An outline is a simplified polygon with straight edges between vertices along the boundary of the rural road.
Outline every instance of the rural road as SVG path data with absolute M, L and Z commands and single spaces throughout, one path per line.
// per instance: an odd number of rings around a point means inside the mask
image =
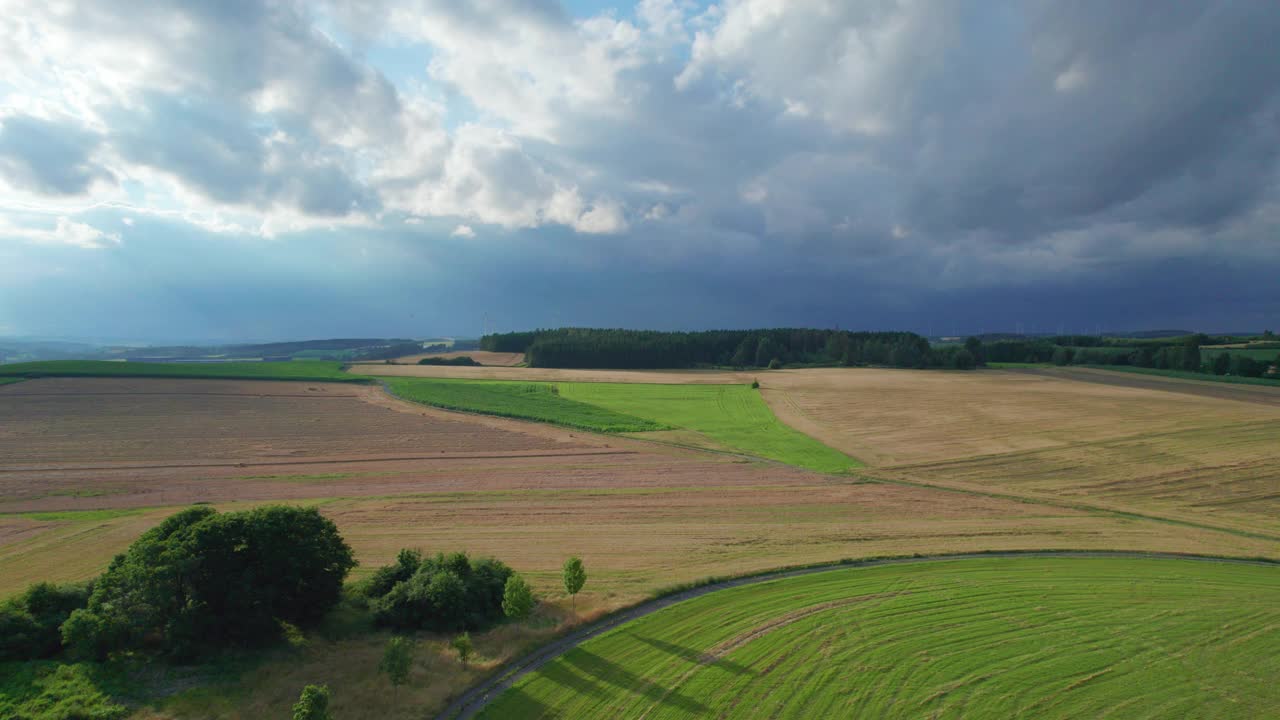
M 1094 558 L 1169 559 L 1275 566 L 1279 564 L 1271 561 L 1171 553 L 1113 551 L 1035 551 L 1017 552 L 969 553 L 865 560 L 781 571 L 713 583 L 652 600 L 616 613 L 579 629 L 507 664 L 492 676 L 466 691 L 436 716 L 435 720 L 467 720 L 473 717 L 522 677 L 541 668 L 582 643 L 628 622 L 687 600 L 721 590 L 758 583 L 841 569 L 937 561 L 994 558 L 1046 558 L 1051 557 Z

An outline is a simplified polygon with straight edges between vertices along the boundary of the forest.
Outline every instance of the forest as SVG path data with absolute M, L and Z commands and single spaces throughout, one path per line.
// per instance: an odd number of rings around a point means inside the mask
M 529 367 L 632 369 L 689 368 L 703 367 L 774 368 L 788 366 L 841 365 L 851 366 L 868 365 L 908 368 L 945 367 L 963 369 L 974 367 L 973 353 L 963 347 L 931 347 L 927 339 L 911 332 L 854 332 L 842 330 L 792 328 L 687 332 L 672 332 L 611 329 L 563 328 L 489 335 L 481 339 L 481 349 L 496 352 L 524 352 Z

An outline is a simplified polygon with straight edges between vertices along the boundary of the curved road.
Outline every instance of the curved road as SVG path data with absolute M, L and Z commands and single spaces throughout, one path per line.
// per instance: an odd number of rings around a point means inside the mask
M 937 561 L 991 558 L 1055 557 L 1169 559 L 1276 566 L 1280 563 L 1270 561 L 1157 552 L 1097 551 L 1037 551 L 1033 552 L 1007 552 L 971 553 L 878 559 L 831 564 L 732 579 L 701 586 L 642 603 L 580 628 L 509 663 L 497 673 L 466 691 L 440 713 L 435 720 L 469 720 L 522 677 L 537 670 L 584 642 L 628 622 L 687 600 L 717 591 L 756 583 L 848 568 Z

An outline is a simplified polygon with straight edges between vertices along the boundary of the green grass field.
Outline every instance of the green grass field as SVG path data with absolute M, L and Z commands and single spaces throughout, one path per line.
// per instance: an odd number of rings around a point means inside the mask
M 1201 357 L 1203 361 L 1208 361 L 1220 354 L 1225 354 L 1245 356 L 1258 361 L 1273 363 L 1280 357 L 1280 349 L 1269 348 L 1235 348 L 1201 347 Z
M 21 377 L 0 377 L 0 385 L 15 383 L 20 382 L 27 378 Z
M 129 377 L 152 378 L 227 379 L 278 380 L 324 382 L 369 383 L 369 378 L 343 372 L 341 363 L 330 361 L 242 362 L 208 363 L 158 363 L 67 360 L 20 363 L 0 366 L 0 382 L 3 378 L 66 377 Z
M 479 715 L 491 719 L 570 717 L 651 718 L 1081 718 L 1270 717 L 1280 700 L 1280 568 L 1180 560 L 1064 558 L 995 558 L 942 561 L 839 570 L 714 592 L 636 620 L 589 641 L 520 681 Z
M 1100 365 L 1070 366 L 1072 367 L 1087 367 L 1097 369 L 1167 377 L 1182 379 L 1239 384 L 1259 385 L 1276 387 L 1280 387 L 1280 379 L 1255 378 L 1225 375 L 1221 376 L 1204 373 L 1189 372 L 1185 371 L 1125 366 Z
M 720 447 L 817 471 L 838 473 L 861 466 L 857 461 L 779 422 L 757 391 L 745 385 L 676 385 L 621 383 L 564 382 L 558 383 L 444 379 L 386 378 L 387 385 L 393 393 L 405 399 L 445 408 L 533 420 L 601 432 L 643 432 L 678 429 L 699 433 Z
M 549 423 L 599 432 L 639 432 L 669 429 L 667 425 L 620 411 L 578 401 L 561 395 L 554 384 L 500 381 L 403 378 L 387 378 L 387 386 L 397 397 L 439 407 Z
M 744 385 L 675 385 L 579 382 L 559 384 L 561 396 L 641 417 L 666 425 L 698 432 L 725 446 L 749 454 L 823 472 L 842 472 L 861 466 L 856 460 L 813 439 L 779 421 L 756 390 Z

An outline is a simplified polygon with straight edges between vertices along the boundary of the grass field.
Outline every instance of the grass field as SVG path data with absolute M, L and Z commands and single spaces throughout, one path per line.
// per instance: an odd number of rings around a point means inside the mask
M 560 394 L 556 385 L 549 384 L 495 381 L 477 381 L 442 379 L 392 378 L 385 381 L 390 390 L 400 398 L 444 408 L 483 413 L 506 417 L 533 420 L 600 432 L 638 432 L 670 429 L 666 425 L 639 417 L 571 399 Z
M 37 377 L 108 377 L 289 380 L 295 381 L 367 383 L 370 378 L 345 373 L 340 362 L 311 360 L 278 362 L 172 363 L 160 363 L 60 360 L 0 365 L 0 377 L 32 378 Z
M 1280 355 L 1280 348 L 1275 347 L 1255 348 L 1202 346 L 1200 351 L 1202 360 L 1207 361 L 1220 354 L 1224 353 L 1243 356 L 1256 360 L 1270 363 L 1274 363 Z
M 1280 387 L 1280 379 L 1244 377 L 1229 375 L 1217 375 L 1176 370 L 1123 366 L 1107 366 L 1076 366 L 1095 368 L 1128 373 L 1166 377 L 1178 379 L 1238 384 Z
M 701 433 L 721 445 L 746 453 L 821 472 L 840 473 L 859 467 L 858 461 L 813 439 L 780 422 L 756 390 L 746 385 L 656 385 L 613 383 L 560 383 L 560 392 L 565 397 L 646 418 L 656 422 Z
M 15 383 L 20 382 L 27 378 L 19 377 L 0 377 L 0 385 Z
M 714 592 L 636 620 L 589 641 L 520 681 L 479 716 L 494 719 L 569 717 L 652 718 L 797 718 L 842 717 L 908 718 L 1265 717 L 1280 704 L 1280 573 L 1277 568 L 1173 560 L 1000 558 L 960 560 L 839 570 Z
M 672 429 L 690 431 L 711 440 L 705 444 L 822 472 L 841 473 L 860 466 L 859 462 L 781 423 L 755 390 L 746 385 L 662 384 L 574 382 L 549 383 L 475 380 L 388 378 L 386 382 L 396 396 L 441 407 L 545 422 L 603 432 L 641 432 Z

